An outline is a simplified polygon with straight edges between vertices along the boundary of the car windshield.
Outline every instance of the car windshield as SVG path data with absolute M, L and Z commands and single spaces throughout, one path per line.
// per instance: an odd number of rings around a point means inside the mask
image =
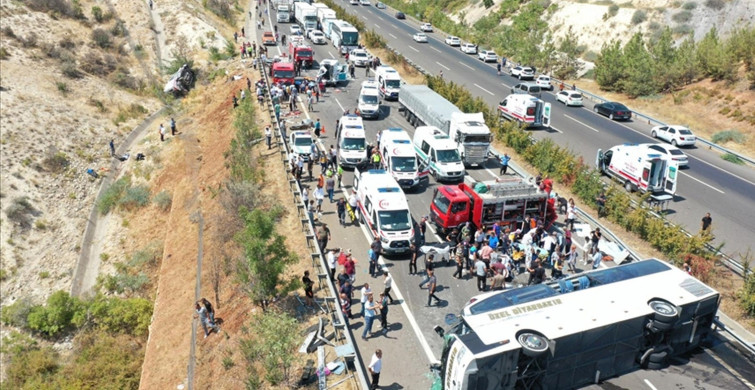
M 386 86 L 390 88 L 400 88 L 400 80 L 386 80 Z
M 447 163 L 456 162 L 460 162 L 461 160 L 457 149 L 450 149 L 448 150 L 437 150 L 436 152 L 438 161 Z
M 367 57 L 367 54 L 363 52 L 354 52 L 353 55 L 355 57 Z
M 445 215 L 447 213 L 450 206 L 450 200 L 443 195 L 439 190 L 436 194 L 435 198 L 433 199 L 433 203 L 438 209 L 441 215 Z
M 407 230 L 411 228 L 411 221 L 408 210 L 395 210 L 391 211 L 378 211 L 378 217 L 381 230 L 386 231 L 394 231 Z
M 690 130 L 686 129 L 679 129 L 679 134 L 684 135 L 692 135 L 692 132 Z
M 358 150 L 360 151 L 365 150 L 365 138 L 344 138 L 342 142 L 341 147 L 345 150 Z
M 295 137 L 294 141 L 294 145 L 296 146 L 305 147 L 310 146 L 312 142 L 311 138 L 307 137 Z
M 391 167 L 393 171 L 400 172 L 414 172 L 416 169 L 416 157 L 392 157 L 391 160 Z

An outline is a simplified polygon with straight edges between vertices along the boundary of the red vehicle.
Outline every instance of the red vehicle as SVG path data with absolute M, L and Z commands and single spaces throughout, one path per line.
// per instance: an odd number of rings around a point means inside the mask
M 295 63 L 301 61 L 303 68 L 311 68 L 313 63 L 313 49 L 310 47 L 304 44 L 299 40 L 292 40 L 289 44 L 289 56 Z
M 556 218 L 556 213 L 553 201 L 549 202 L 548 195 L 533 183 L 529 183 L 520 178 L 508 178 L 495 181 L 479 182 L 473 188 L 464 183 L 442 186 L 436 189 L 431 206 L 430 220 L 438 227 L 440 232 L 446 232 L 467 222 L 471 222 L 475 228 L 482 226 L 489 227 L 498 222 L 502 228 L 508 227 L 515 230 L 527 214 L 540 219 L 547 215 L 545 226 L 547 230 Z
M 284 62 L 282 61 L 273 63 L 270 72 L 274 83 L 282 82 L 284 84 L 293 84 L 295 79 L 295 73 L 294 64 L 291 62 Z

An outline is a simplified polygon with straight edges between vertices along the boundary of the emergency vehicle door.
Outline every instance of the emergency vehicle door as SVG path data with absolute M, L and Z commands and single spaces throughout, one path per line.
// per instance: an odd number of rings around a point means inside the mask
M 665 173 L 664 191 L 670 195 L 674 195 L 676 191 L 678 179 L 678 174 L 679 166 L 677 162 L 673 161 L 669 161 L 667 169 Z
M 551 107 L 551 103 L 545 103 L 544 107 L 543 116 L 543 126 L 550 128 Z
M 603 172 L 605 168 L 603 158 L 603 153 L 602 149 L 598 149 L 596 156 L 596 160 L 595 164 L 599 171 Z

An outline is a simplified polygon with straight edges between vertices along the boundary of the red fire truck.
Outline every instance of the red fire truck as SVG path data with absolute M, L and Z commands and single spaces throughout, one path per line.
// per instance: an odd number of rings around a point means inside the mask
M 305 44 L 302 37 L 293 37 L 289 43 L 289 58 L 295 63 L 301 61 L 303 68 L 311 68 L 313 64 L 313 49 Z M 295 38 L 302 38 L 300 39 L 293 39 Z
M 274 62 L 271 67 L 270 74 L 272 77 L 274 83 L 282 82 L 284 84 L 293 84 L 295 79 L 295 71 L 293 62 L 287 62 L 281 61 L 279 62 Z
M 495 181 L 478 182 L 473 188 L 465 183 L 442 186 L 436 189 L 431 206 L 430 220 L 444 233 L 467 222 L 471 222 L 475 228 L 482 226 L 489 227 L 498 222 L 502 228 L 508 227 L 515 230 L 527 214 L 539 220 L 546 216 L 544 225 L 547 229 L 557 217 L 553 201 L 549 202 L 548 195 L 533 183 L 529 183 L 520 178 L 506 178 Z

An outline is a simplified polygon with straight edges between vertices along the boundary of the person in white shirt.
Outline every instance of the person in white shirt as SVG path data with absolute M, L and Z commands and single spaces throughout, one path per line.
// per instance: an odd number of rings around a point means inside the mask
M 272 132 L 269 126 L 266 126 L 265 131 L 266 142 L 269 150 L 270 148 L 271 150 Z
M 340 250 L 337 248 L 335 248 L 330 250 L 327 254 L 327 260 L 329 268 L 331 280 L 335 280 L 334 279 L 336 268 L 337 258 L 336 253 Z
M 384 279 L 384 293 L 383 291 L 384 296 L 388 298 L 389 299 L 391 304 L 395 301 L 394 300 L 390 294 L 390 293 L 392 286 L 392 277 L 387 271 L 383 271 Z
M 378 388 L 380 375 L 382 368 L 382 351 L 379 349 L 377 349 L 372 357 L 370 364 L 368 365 L 368 369 L 371 375 L 371 381 L 370 390 L 374 390 Z
M 372 295 L 372 291 L 368 283 L 364 283 L 363 288 L 361 290 L 361 296 L 360 300 L 361 306 L 360 314 L 364 317 L 365 313 L 365 308 L 368 298 L 369 295 Z
M 319 186 L 315 189 L 314 194 L 317 204 L 317 212 L 320 213 L 322 212 L 321 206 L 325 196 L 324 189 Z

